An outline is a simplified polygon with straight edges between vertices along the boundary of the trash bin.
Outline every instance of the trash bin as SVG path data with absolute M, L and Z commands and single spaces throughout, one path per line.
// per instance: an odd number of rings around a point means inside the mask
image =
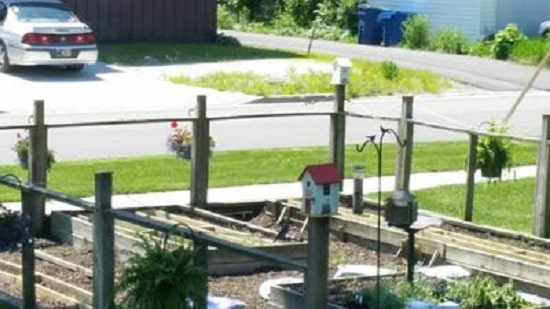
M 378 16 L 378 22 L 381 23 L 382 32 L 381 35 L 381 41 L 383 46 L 393 46 L 397 45 L 401 42 L 403 35 L 403 23 L 410 17 L 415 13 L 396 11 L 387 11 L 382 11 Z
M 382 40 L 381 36 L 382 32 L 382 24 L 378 20 L 378 16 L 382 10 L 377 8 L 373 8 L 367 5 L 359 5 L 357 13 L 358 21 L 358 44 L 380 45 Z

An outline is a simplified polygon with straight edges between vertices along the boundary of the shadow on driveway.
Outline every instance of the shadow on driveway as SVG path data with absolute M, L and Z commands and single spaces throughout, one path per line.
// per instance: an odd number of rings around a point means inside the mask
M 36 82 L 50 82 L 54 83 L 59 82 L 80 82 L 101 81 L 102 79 L 98 74 L 120 73 L 120 71 L 106 65 L 105 63 L 99 62 L 92 65 L 87 65 L 80 71 L 71 71 L 62 66 L 23 66 L 15 67 L 8 73 L 10 76 Z

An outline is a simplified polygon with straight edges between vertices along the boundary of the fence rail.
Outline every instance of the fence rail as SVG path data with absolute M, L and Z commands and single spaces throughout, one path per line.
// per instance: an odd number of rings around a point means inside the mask
M 111 209 L 110 201 L 112 192 L 112 186 L 109 174 L 96 175 L 96 203 L 90 203 L 68 195 L 46 189 L 46 176 L 47 130 L 51 128 L 65 128 L 81 126 L 124 125 L 164 122 L 174 120 L 191 122 L 193 142 L 190 179 L 191 207 L 202 207 L 207 205 L 210 149 L 209 137 L 210 122 L 275 117 L 327 116 L 330 118 L 329 157 L 340 173 L 344 175 L 345 149 L 345 130 L 347 117 L 396 121 L 400 138 L 407 141 L 404 147 L 396 147 L 396 188 L 408 190 L 410 179 L 414 142 L 414 126 L 421 126 L 465 134 L 469 136 L 468 166 L 466 179 L 465 220 L 472 221 L 474 189 L 474 174 L 476 170 L 476 148 L 479 136 L 491 136 L 531 142 L 538 142 L 537 181 L 534 211 L 533 234 L 542 237 L 550 237 L 550 176 L 550 115 L 543 115 L 543 129 L 540 139 L 461 128 L 415 120 L 413 116 L 413 97 L 403 97 L 401 117 L 390 117 L 359 114 L 345 111 L 343 89 L 338 87 L 333 112 L 277 113 L 213 117 L 207 118 L 206 96 L 198 96 L 194 117 L 179 118 L 143 119 L 115 121 L 71 123 L 46 125 L 44 119 L 44 101 L 35 101 L 35 106 L 32 125 L 18 126 L 0 126 L 0 130 L 25 128 L 30 130 L 29 184 L 23 183 L 9 175 L 0 178 L 0 184 L 20 190 L 22 195 L 22 209 L 33 218 L 34 230 L 41 233 L 44 216 L 44 198 L 56 200 L 88 210 L 94 211 L 94 222 L 101 222 L 94 236 L 99 247 L 93 253 L 101 255 L 94 258 L 98 265 L 94 265 L 94 280 L 100 280 L 94 283 L 94 305 L 101 307 L 112 303 L 112 245 L 111 241 L 112 221 L 116 218 L 164 231 L 171 227 L 166 224 L 139 217 L 125 211 Z M 257 250 L 226 242 L 216 238 L 198 233 L 191 235 L 190 231 L 177 227 L 178 231 L 188 237 L 194 237 L 198 246 L 204 250 L 205 244 L 217 246 L 256 258 L 263 259 L 294 269 L 303 270 L 307 267 L 303 264 Z M 23 251 L 23 261 L 27 261 L 27 267 L 34 267 L 34 255 L 32 245 L 26 244 Z M 28 269 L 24 273 L 23 285 L 28 288 L 33 277 Z M 32 301 L 33 295 L 29 292 L 28 298 Z

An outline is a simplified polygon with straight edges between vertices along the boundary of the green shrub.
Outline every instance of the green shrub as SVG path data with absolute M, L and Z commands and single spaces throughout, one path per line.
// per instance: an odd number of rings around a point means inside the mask
M 392 61 L 383 61 L 381 64 L 382 73 L 385 79 L 388 80 L 395 80 L 398 76 L 399 70 L 397 65 Z
M 512 52 L 514 47 L 520 42 L 526 39 L 526 37 L 519 29 L 516 24 L 508 24 L 505 28 L 497 32 L 494 39 L 491 49 L 493 57 L 497 59 L 504 60 L 508 59 Z
M 497 309 L 524 308 L 527 304 L 518 294 L 511 283 L 506 284 L 502 286 L 498 286 L 495 280 L 490 277 L 484 276 L 479 276 L 467 281 L 457 281 L 449 285 L 448 290 L 447 297 L 459 301 L 463 309 L 477 309 L 488 308 Z
M 406 20 L 403 25 L 403 38 L 401 43 L 405 47 L 413 49 L 426 49 L 429 45 L 429 23 L 427 17 L 420 15 L 414 15 Z
M 231 29 L 232 25 L 236 22 L 233 17 L 231 13 L 227 7 L 222 5 L 218 5 L 217 18 L 217 25 L 218 29 Z
M 480 40 L 478 40 L 470 46 L 469 51 L 468 49 L 468 54 L 475 56 L 482 57 L 491 57 L 492 53 L 491 51 L 492 41 Z
M 125 264 L 125 268 L 116 289 L 124 295 L 120 304 L 122 308 L 143 309 L 169 308 L 180 309 L 196 308 L 201 298 L 206 295 L 207 278 L 205 270 L 195 264 L 196 251 L 182 244 L 174 248 L 167 246 L 166 236 L 163 242 L 152 240 L 144 235 L 140 235 L 142 241 L 137 244 L 144 253 L 131 253 L 131 257 Z
M 240 41 L 236 38 L 232 36 L 228 36 L 222 33 L 221 33 L 217 35 L 216 40 L 216 44 L 222 45 L 239 46 L 241 45 Z
M 541 38 L 535 38 L 521 41 L 516 45 L 514 46 L 510 59 L 521 63 L 528 64 L 537 64 L 543 59 L 546 54 L 550 49 L 550 40 Z
M 438 51 L 453 54 L 463 54 L 468 53 L 469 45 L 468 39 L 463 35 L 460 31 L 452 29 L 448 29 L 438 32 L 433 40 L 432 44 L 432 48 Z

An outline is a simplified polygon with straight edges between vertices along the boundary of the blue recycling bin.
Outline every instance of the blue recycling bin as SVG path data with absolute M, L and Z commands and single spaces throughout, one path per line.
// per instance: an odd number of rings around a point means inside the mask
M 382 11 L 381 9 L 369 7 L 368 5 L 359 5 L 357 10 L 358 24 L 358 40 L 359 44 L 380 45 L 382 38 L 382 24 L 378 20 L 378 16 Z
M 381 25 L 382 30 L 381 37 L 381 41 L 383 46 L 393 46 L 397 45 L 401 42 L 403 35 L 403 23 L 410 17 L 415 14 L 408 12 L 394 11 L 389 10 L 380 12 L 377 20 Z

